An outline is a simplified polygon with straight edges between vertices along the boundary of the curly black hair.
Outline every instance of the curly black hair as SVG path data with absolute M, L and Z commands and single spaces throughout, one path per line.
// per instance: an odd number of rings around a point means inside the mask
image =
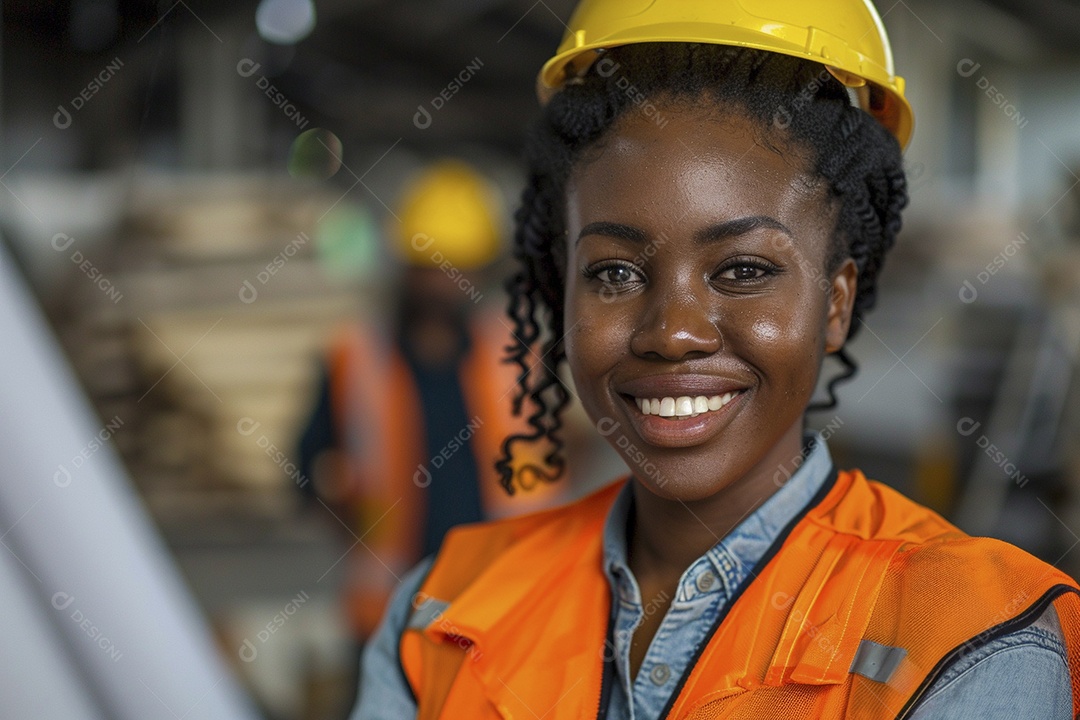
M 531 432 L 507 437 L 497 467 L 503 487 L 512 495 L 515 485 L 529 486 L 512 465 L 514 444 L 549 441 L 548 469 L 527 468 L 540 479 L 553 482 L 564 473 L 561 415 L 571 397 L 558 372 L 565 357 L 563 311 L 566 258 L 565 189 L 569 176 L 585 150 L 599 143 L 620 117 L 665 101 L 686 101 L 727 112 L 739 112 L 760 123 L 763 141 L 776 148 L 796 146 L 809 152 L 813 169 L 825 181 L 838 212 L 832 252 L 826 270 L 831 274 L 850 256 L 858 267 L 857 291 L 849 338 L 859 330 L 862 316 L 875 305 L 877 275 L 901 227 L 901 212 L 908 200 L 901 149 L 896 139 L 868 113 L 852 105 L 849 92 L 820 64 L 775 53 L 718 45 L 687 43 L 639 43 L 611 49 L 581 78 L 570 82 L 550 100 L 530 134 L 526 148 L 528 179 L 515 220 L 514 255 L 520 266 L 507 285 L 514 335 L 507 360 L 522 368 L 513 409 L 519 416 L 527 398 L 533 410 L 527 416 Z M 828 401 L 811 409 L 835 407 L 835 384 L 852 377 L 858 368 L 843 348 L 834 354 L 845 368 L 828 383 Z

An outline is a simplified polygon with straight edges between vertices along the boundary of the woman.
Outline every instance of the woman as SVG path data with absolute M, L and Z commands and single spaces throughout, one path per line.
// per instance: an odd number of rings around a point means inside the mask
M 913 125 L 877 14 L 862 0 L 823 3 L 758 2 L 750 15 L 739 2 L 585 0 L 575 14 L 561 49 L 540 75 L 544 112 L 529 147 L 530 179 L 517 220 L 516 250 L 523 267 L 511 284 L 517 362 L 526 370 L 517 399 L 536 402 L 531 435 L 508 438 L 502 469 L 507 490 L 523 482 L 506 470 L 517 446 L 557 439 L 567 393 L 555 372 L 566 359 L 580 400 L 601 434 L 625 457 L 631 476 L 566 508 L 507 522 L 462 528 L 450 534 L 438 555 L 405 578 L 365 663 L 358 718 L 487 718 L 1070 718 L 1078 708 L 1078 586 L 1064 574 L 1001 542 L 967 537 L 930 511 L 853 471 L 835 471 L 822 437 L 804 432 L 804 418 L 826 354 L 855 370 L 843 347 L 874 302 L 877 273 L 897 233 L 907 197 L 900 153 Z M 546 337 L 544 366 L 530 373 L 529 347 Z

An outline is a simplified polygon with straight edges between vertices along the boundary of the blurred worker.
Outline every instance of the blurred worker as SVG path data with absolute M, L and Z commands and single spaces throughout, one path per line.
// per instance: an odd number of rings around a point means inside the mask
M 518 367 L 501 362 L 512 339 L 499 307 L 490 313 L 480 307 L 482 275 L 498 257 L 503 246 L 498 194 L 477 171 L 460 161 L 442 161 L 430 167 L 406 189 L 393 238 L 395 249 L 406 265 L 392 313 L 377 325 L 357 322 L 339 331 L 328 354 L 319 400 L 300 443 L 304 473 L 316 479 L 318 497 L 361 539 L 348 555 L 346 609 L 353 632 L 361 642 L 373 632 L 401 575 L 422 558 L 437 551 L 447 530 L 456 525 L 533 510 L 555 502 L 557 491 L 548 483 L 531 483 L 536 490 L 506 495 L 494 466 L 505 437 L 528 428 L 525 419 L 514 418 L 511 411 Z M 523 462 L 543 464 L 536 456 Z

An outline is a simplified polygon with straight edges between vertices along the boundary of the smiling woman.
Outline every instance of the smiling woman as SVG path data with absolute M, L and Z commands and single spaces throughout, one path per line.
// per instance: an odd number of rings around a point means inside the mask
M 540 408 L 529 419 L 533 432 L 507 438 L 499 468 L 509 493 L 529 485 L 512 471 L 515 453 L 534 442 L 553 444 L 552 467 L 559 463 L 561 413 L 571 396 L 558 371 L 565 361 L 580 401 L 599 431 L 626 460 L 631 475 L 564 509 L 452 531 L 437 556 L 406 577 L 365 661 L 358 718 L 1017 718 L 1071 718 L 1080 707 L 1080 589 L 1071 578 L 1003 542 L 969 537 L 929 510 L 854 471 L 835 470 L 823 435 L 806 432 L 805 419 L 826 355 L 835 355 L 847 369 L 828 388 L 856 370 L 843 348 L 875 301 L 877 274 L 897 234 L 907 197 L 901 154 L 913 124 L 878 16 L 868 1 L 840 0 L 813 5 L 776 0 L 756 4 L 753 16 L 738 2 L 635 3 L 628 0 L 586 0 L 577 10 L 561 50 L 540 75 L 544 112 L 529 147 L 530 181 L 517 216 L 516 255 L 522 267 L 510 284 L 516 361 L 523 369 L 516 400 Z M 538 342 L 546 362 L 531 366 Z

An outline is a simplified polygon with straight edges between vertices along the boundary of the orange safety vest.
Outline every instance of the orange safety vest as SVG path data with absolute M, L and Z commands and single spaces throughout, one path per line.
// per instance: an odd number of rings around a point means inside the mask
M 676 690 L 663 717 L 700 720 L 724 718 L 889 718 L 906 716 L 940 671 L 965 652 L 1031 622 L 1053 601 L 1065 634 L 1073 680 L 1074 709 L 1080 709 L 1080 589 L 1070 577 L 1005 542 L 967 536 L 936 514 L 856 471 L 839 472 L 773 547 L 718 618 L 710 636 Z M 610 589 L 602 569 L 602 529 L 621 482 L 569 506 L 507 521 L 462 527 L 451 533 L 413 603 L 414 611 L 398 645 L 402 666 L 418 703 L 418 719 L 578 720 L 597 717 L 613 677 L 603 671 L 610 661 Z
M 406 362 L 386 335 L 357 322 L 341 329 L 330 348 L 329 365 L 331 405 L 344 457 L 337 469 L 344 474 L 335 485 L 342 489 L 353 514 L 352 521 L 358 541 L 350 552 L 346 582 L 346 613 L 356 636 L 366 638 L 374 631 L 402 574 L 419 561 L 426 508 L 424 488 L 431 482 L 431 472 L 439 459 L 427 458 L 419 391 Z M 494 464 L 506 436 L 527 429 L 525 419 L 512 417 L 512 398 L 517 379 L 516 366 L 501 362 L 511 338 L 505 326 L 495 317 L 485 315 L 473 324 L 471 348 L 461 364 L 460 379 L 470 421 L 455 437 L 461 443 L 443 448 L 443 453 L 474 452 L 485 513 L 490 518 L 508 517 L 555 504 L 562 494 L 561 486 L 542 483 L 530 491 L 508 496 L 499 484 Z M 530 462 L 543 466 L 542 459 L 530 454 L 526 443 L 515 447 L 515 468 Z

